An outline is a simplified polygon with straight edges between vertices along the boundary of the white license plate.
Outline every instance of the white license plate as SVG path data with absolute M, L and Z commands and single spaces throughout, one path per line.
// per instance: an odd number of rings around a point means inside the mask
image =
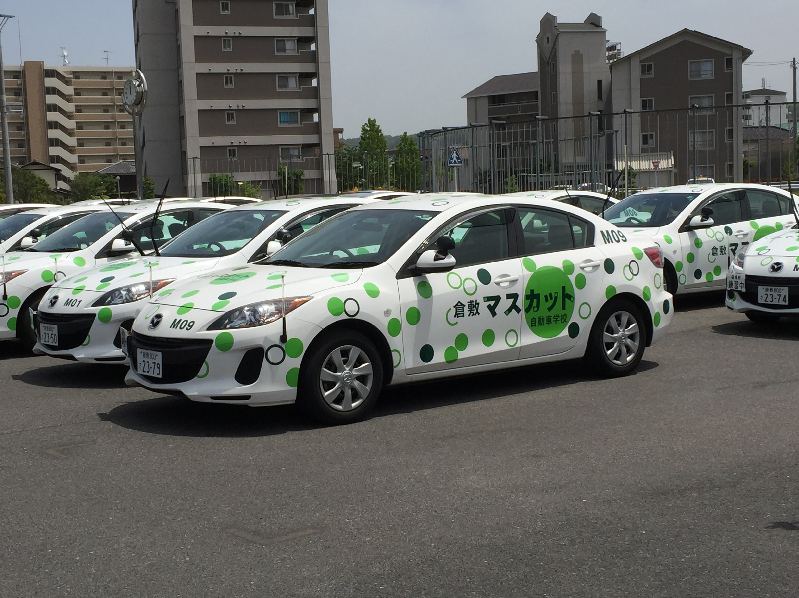
M 125 356 L 129 356 L 128 347 L 129 332 L 123 327 L 119 327 L 119 331 L 121 346 L 121 350 Z
M 139 374 L 156 378 L 162 378 L 162 353 L 160 352 L 150 351 L 138 349 L 137 369 Z
M 763 304 L 783 305 L 788 306 L 788 287 L 772 287 L 758 286 L 758 303 Z
M 745 274 L 734 274 L 728 273 L 727 278 L 727 289 L 735 291 L 745 292 Z
M 50 325 L 40 324 L 40 340 L 41 344 L 54 346 L 58 345 L 58 325 Z

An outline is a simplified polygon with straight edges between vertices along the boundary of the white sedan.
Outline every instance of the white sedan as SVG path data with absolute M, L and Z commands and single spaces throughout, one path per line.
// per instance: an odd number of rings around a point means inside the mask
M 126 380 L 156 391 L 181 393 L 195 401 L 252 405 L 299 403 L 309 414 L 325 422 L 344 423 L 364 418 L 384 386 L 553 361 L 581 358 L 599 374 L 609 376 L 627 375 L 637 367 L 647 346 L 665 336 L 673 314 L 672 297 L 664 288 L 660 251 L 649 238 L 634 237 L 586 211 L 562 203 L 505 196 L 421 195 L 357 207 L 331 218 L 286 245 L 262 265 L 245 265 L 183 278 L 165 294 L 156 295 L 137 317 L 128 343 L 132 366 Z
M 507 195 L 515 197 L 528 197 L 534 199 L 543 199 L 561 202 L 584 209 L 596 215 L 600 215 L 618 202 L 618 200 L 608 195 L 584 190 L 545 190 L 529 192 L 519 192 Z

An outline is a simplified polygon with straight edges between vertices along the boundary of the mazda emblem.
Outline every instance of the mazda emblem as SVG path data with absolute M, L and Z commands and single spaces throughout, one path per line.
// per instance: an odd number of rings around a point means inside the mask
M 48 308 L 53 308 L 57 303 L 59 299 L 59 295 L 54 295 L 56 296 L 51 297 L 48 303 Z
M 161 323 L 163 319 L 163 315 L 159 313 L 151 317 L 148 327 L 149 330 L 153 330 L 157 328 Z
M 770 265 L 769 270 L 772 273 L 777 273 L 782 271 L 783 267 L 783 263 L 781 262 L 775 262 Z

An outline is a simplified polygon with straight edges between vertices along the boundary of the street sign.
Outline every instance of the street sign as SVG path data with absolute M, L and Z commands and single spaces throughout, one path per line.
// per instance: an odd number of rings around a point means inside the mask
M 452 168 L 459 167 L 463 166 L 463 160 L 459 153 L 458 148 L 454 147 L 451 151 L 447 164 L 447 166 Z
M 659 168 L 660 160 L 655 160 L 651 162 L 654 170 L 660 169 Z

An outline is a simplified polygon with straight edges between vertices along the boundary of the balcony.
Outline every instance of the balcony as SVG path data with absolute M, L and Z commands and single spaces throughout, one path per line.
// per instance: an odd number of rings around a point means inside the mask
M 492 118 L 497 117 L 526 116 L 532 117 L 539 114 L 539 102 L 520 102 L 518 103 L 511 103 L 490 105 L 488 108 L 488 116 Z

